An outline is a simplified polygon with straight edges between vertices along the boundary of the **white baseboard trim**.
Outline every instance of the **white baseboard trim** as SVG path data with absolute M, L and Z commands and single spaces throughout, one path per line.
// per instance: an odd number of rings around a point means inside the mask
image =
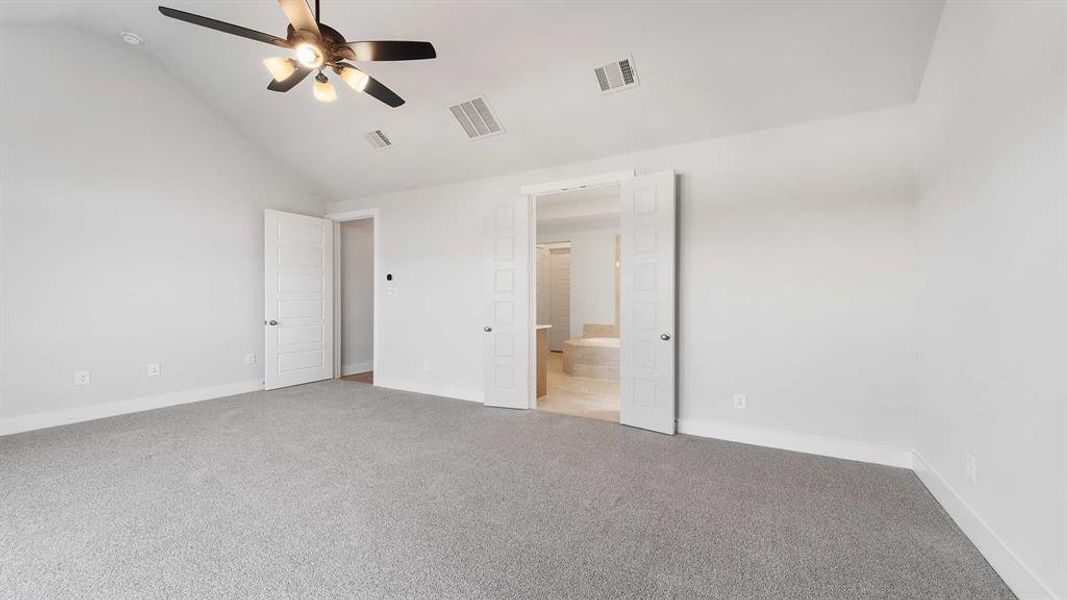
M 977 548 L 1004 581 L 1021 600 L 1038 599 L 1062 600 L 1030 570 L 977 513 L 916 450 L 913 454 L 914 471 L 929 491 Z
M 346 376 L 356 374 L 368 372 L 373 370 L 373 364 L 372 360 L 367 362 L 359 363 L 355 363 L 347 365 L 343 365 L 341 369 L 342 376 Z
M 679 419 L 678 424 L 679 433 L 788 450 L 902 468 L 912 468 L 912 450 L 899 447 L 861 442 L 786 431 L 762 428 L 714 421 Z
M 195 402 L 255 391 L 263 390 L 263 381 L 254 380 L 160 394 L 57 411 L 15 417 L 0 420 L 0 435 L 5 435 L 69 424 L 176 405 Z
M 391 378 L 379 378 L 376 373 L 374 385 L 380 387 L 444 397 L 481 403 L 484 401 L 484 392 L 480 389 L 470 389 L 451 386 L 444 386 Z

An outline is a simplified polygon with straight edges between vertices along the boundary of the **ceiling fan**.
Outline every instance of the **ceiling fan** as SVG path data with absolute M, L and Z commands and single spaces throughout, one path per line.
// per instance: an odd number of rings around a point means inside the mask
M 319 0 L 315 0 L 314 14 L 306 0 L 277 0 L 289 21 L 286 38 L 282 38 L 210 18 L 162 6 L 157 9 L 166 16 L 226 33 L 270 44 L 293 51 L 295 58 L 277 57 L 263 60 L 273 79 L 267 89 L 278 92 L 286 92 L 302 81 L 313 71 L 318 70 L 313 87 L 314 97 L 323 102 L 334 102 L 338 96 L 323 71 L 329 67 L 352 89 L 365 93 L 394 108 L 404 104 L 404 100 L 394 92 L 355 66 L 343 61 L 392 61 L 430 59 L 436 58 L 436 51 L 431 43 L 420 41 L 348 41 L 336 30 L 319 21 L 320 10 Z

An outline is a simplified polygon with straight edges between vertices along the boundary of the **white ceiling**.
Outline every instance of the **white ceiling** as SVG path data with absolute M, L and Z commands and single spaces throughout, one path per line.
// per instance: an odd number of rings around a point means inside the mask
M 327 106 L 312 100 L 309 79 L 287 94 L 270 93 L 261 60 L 284 50 L 165 18 L 156 11 L 157 2 L 137 0 L 94 2 L 4 0 L 0 5 L 0 24 L 65 22 L 114 38 L 123 30 L 137 32 L 147 43 L 133 50 L 149 54 L 275 158 L 312 180 L 333 200 L 489 176 L 914 102 L 941 12 L 942 1 L 649 2 L 365 2 L 322 0 L 322 20 L 351 39 L 412 39 L 433 41 L 440 58 L 431 61 L 367 64 L 368 71 L 409 101 L 395 110 L 338 85 L 339 101 Z M 285 19 L 275 2 L 162 0 L 167 5 L 284 37 Z M 445 107 L 484 93 L 507 131 L 502 135 L 470 142 Z M 591 68 L 632 54 L 641 87 L 601 96 Z M 394 141 L 394 147 L 376 152 L 362 137 L 365 131 L 380 128 Z

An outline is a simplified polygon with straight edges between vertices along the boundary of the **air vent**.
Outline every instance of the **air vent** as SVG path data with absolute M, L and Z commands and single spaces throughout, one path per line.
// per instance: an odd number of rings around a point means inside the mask
M 634 69 L 632 58 L 627 58 L 598 67 L 594 69 L 598 85 L 602 93 L 609 93 L 638 86 L 639 82 Z
M 470 139 L 478 139 L 503 133 L 503 129 L 489 107 L 484 97 L 477 97 L 472 100 L 448 107 L 449 109 L 462 127 Z
M 365 133 L 365 137 L 374 148 L 381 150 L 390 147 L 392 144 L 391 140 L 380 130 L 376 130 Z

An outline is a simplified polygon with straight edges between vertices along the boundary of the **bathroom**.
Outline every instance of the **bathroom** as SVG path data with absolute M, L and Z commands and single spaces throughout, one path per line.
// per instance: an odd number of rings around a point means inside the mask
M 619 344 L 620 188 L 616 185 L 572 190 L 539 196 L 536 205 L 537 409 L 609 421 L 618 422 L 620 401 L 619 372 Z

